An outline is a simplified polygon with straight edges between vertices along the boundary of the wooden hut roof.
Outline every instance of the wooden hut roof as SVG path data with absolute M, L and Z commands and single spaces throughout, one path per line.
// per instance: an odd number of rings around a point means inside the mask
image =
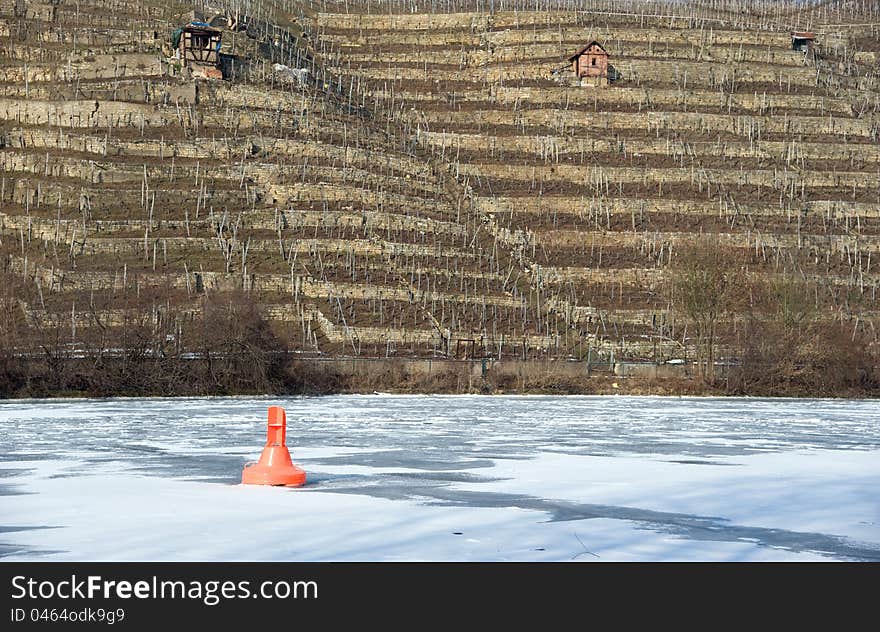
M 589 43 L 583 47 L 577 52 L 568 58 L 568 61 L 572 61 L 584 54 L 591 46 L 595 45 L 599 47 L 605 55 L 608 55 L 607 51 L 604 48 L 598 41 L 594 40 Z
M 194 21 L 182 27 L 183 31 L 191 33 L 204 34 L 221 34 L 223 30 L 209 25 L 209 24 L 202 22 L 198 22 Z

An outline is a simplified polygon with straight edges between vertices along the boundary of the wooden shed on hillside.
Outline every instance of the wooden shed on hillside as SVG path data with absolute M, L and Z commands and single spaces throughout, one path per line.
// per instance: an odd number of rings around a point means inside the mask
M 578 78 L 591 77 L 603 78 L 608 79 L 609 55 L 599 42 L 594 40 L 567 59 L 572 65 L 572 70 Z
M 792 49 L 803 52 L 807 52 L 812 49 L 815 43 L 816 36 L 815 33 L 808 31 L 792 31 L 791 33 Z
M 205 23 L 192 22 L 183 27 L 180 39 L 180 56 L 185 65 L 189 62 L 218 65 L 219 61 L 219 53 L 222 35 L 222 31 Z
M 175 34 L 176 43 L 183 66 L 190 67 L 195 75 L 222 79 L 222 73 L 219 68 L 222 33 L 221 29 L 213 27 L 206 23 L 193 21 L 179 29 Z

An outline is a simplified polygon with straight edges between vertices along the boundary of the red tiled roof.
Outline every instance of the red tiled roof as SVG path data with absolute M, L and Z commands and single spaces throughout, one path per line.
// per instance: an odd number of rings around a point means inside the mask
M 602 51 L 603 53 L 608 54 L 602 45 L 597 41 L 593 40 L 573 55 L 568 58 L 568 61 L 572 61 L 576 58 L 582 55 L 589 48 L 594 45 L 598 46 Z

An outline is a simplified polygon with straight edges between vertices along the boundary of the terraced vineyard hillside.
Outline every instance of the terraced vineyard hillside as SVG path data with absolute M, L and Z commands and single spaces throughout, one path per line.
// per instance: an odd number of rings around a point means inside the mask
M 271 61 L 305 64 L 308 54 L 289 30 L 273 28 L 268 39 L 256 28 L 232 36 L 237 72 L 224 82 L 193 81 L 173 68 L 158 50 L 173 27 L 187 19 L 184 5 L 96 0 L 90 3 L 4 3 L 3 130 L 2 240 L 7 289 L 3 344 L 9 350 L 36 336 L 35 347 L 63 356 L 135 343 L 162 355 L 201 350 L 209 339 L 229 332 L 207 332 L 206 306 L 229 313 L 231 301 L 253 307 L 274 326 L 278 344 L 306 355 L 447 355 L 455 332 L 481 332 L 484 323 L 509 321 L 513 312 L 528 314 L 535 308 L 518 295 L 514 281 L 504 285 L 506 259 L 486 246 L 450 177 L 413 153 L 408 140 L 395 137 L 385 117 L 378 122 L 311 64 L 312 78 L 303 85 L 282 83 Z M 541 335 L 531 324 L 517 333 L 503 325 L 504 344 L 516 347 Z
M 876 57 L 869 50 L 877 26 L 813 25 L 820 43 L 817 57 L 792 49 L 789 31 L 734 29 L 725 17 L 698 19 L 615 13 L 560 11 L 390 15 L 320 14 L 317 22 L 322 39 L 336 44 L 336 71 L 348 78 L 371 83 L 374 95 L 415 130 L 419 143 L 445 164 L 469 193 L 486 229 L 507 246 L 530 274 L 530 282 L 563 325 L 577 329 L 579 339 L 614 341 L 629 358 L 683 352 L 691 340 L 668 287 L 678 251 L 707 241 L 745 271 L 752 284 L 791 279 L 814 304 L 816 319 L 843 319 L 872 332 L 876 302 L 880 183 L 880 127 Z M 593 39 L 603 43 L 620 78 L 607 88 L 571 86 L 567 58 Z M 731 335 L 742 310 L 727 313 L 723 329 Z
M 194 16 L 192 5 L 160 0 L 1 0 L 0 5 L 0 161 L 0 249 L 3 279 L 0 342 L 14 388 L 29 378 L 20 365 L 39 361 L 57 391 L 79 387 L 60 367 L 85 358 L 101 371 L 127 371 L 129 359 L 163 367 L 172 385 L 182 359 L 207 361 L 211 381 L 221 380 L 230 358 L 248 358 L 243 374 L 262 373 L 278 352 L 295 357 L 547 358 L 663 360 L 744 354 L 731 346 L 749 330 L 745 322 L 781 296 L 796 307 L 798 321 L 842 327 L 868 349 L 875 339 L 880 221 L 880 98 L 877 81 L 876 24 L 860 14 L 815 13 L 820 55 L 793 51 L 785 24 L 754 30 L 742 15 L 703 11 L 699 18 L 621 11 L 522 10 L 439 13 L 429 5 L 403 14 L 394 3 L 228 2 L 196 7 L 205 15 L 236 15 L 240 26 L 223 32 L 223 81 L 195 80 L 170 55 L 169 34 Z M 566 75 L 567 57 L 594 38 L 603 43 L 620 78 L 607 88 L 575 87 Z M 711 314 L 696 313 L 686 300 L 688 271 L 717 268 L 726 265 L 711 283 L 736 287 Z

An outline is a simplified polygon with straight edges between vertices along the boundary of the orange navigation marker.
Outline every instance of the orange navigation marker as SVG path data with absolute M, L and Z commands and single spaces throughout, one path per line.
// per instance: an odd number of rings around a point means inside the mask
M 246 464 L 242 474 L 242 483 L 256 485 L 293 486 L 297 487 L 306 484 L 306 472 L 293 464 L 289 451 L 285 444 L 286 434 L 286 412 L 281 406 L 273 406 L 268 408 L 268 421 L 267 442 L 258 462 Z

